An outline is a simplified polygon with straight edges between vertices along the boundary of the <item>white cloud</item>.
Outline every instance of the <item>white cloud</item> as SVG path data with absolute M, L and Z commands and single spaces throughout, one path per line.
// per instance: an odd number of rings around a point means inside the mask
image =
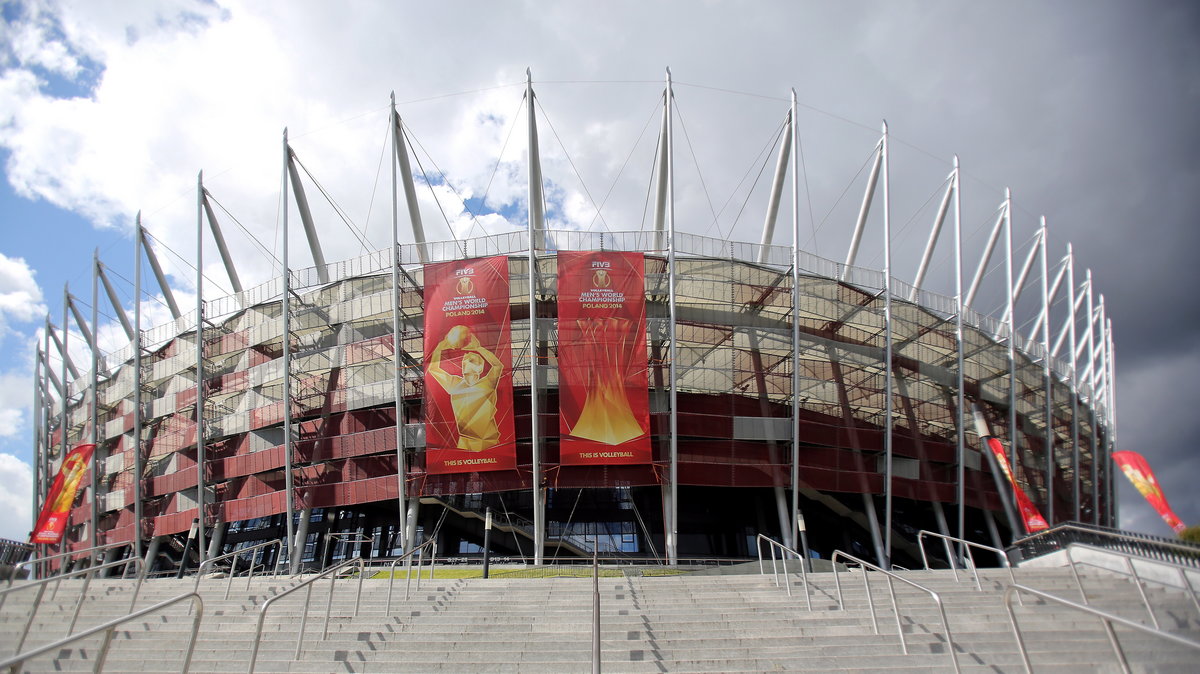
M 31 514 L 32 510 L 32 469 L 27 463 L 10 454 L 0 452 L 0 508 L 6 515 L 0 519 L 0 538 L 26 542 L 33 525 Z
M 28 427 L 26 420 L 33 396 L 33 389 L 32 370 L 0 372 L 0 438 L 13 437 L 27 431 Z
M 6 333 L 10 331 L 12 322 L 28 323 L 45 315 L 47 309 L 43 301 L 42 292 L 34 278 L 34 272 L 22 258 L 11 258 L 0 252 L 0 344 Z

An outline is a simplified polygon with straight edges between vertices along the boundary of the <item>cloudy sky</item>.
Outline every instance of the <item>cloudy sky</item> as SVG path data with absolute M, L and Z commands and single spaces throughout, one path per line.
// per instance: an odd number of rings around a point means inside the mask
M 677 221 L 682 232 L 747 241 L 759 240 L 776 135 L 795 87 L 804 160 L 800 229 L 803 247 L 828 258 L 844 259 L 872 148 L 885 118 L 892 138 L 891 177 L 896 276 L 911 279 L 954 153 L 962 158 L 966 258 L 973 269 L 1006 186 L 1013 190 L 1016 254 L 1023 259 L 1041 215 L 1047 218 L 1052 263 L 1073 243 L 1079 272 L 1090 267 L 1115 329 L 1119 446 L 1148 456 L 1178 513 L 1187 523 L 1200 523 L 1200 455 L 1194 449 L 1200 388 L 1195 212 L 1200 201 L 1200 135 L 1195 126 L 1200 94 L 1200 8 L 1189 2 L 560 2 L 163 2 L 0 1 L 0 302 L 0 502 L 12 516 L 0 522 L 0 537 L 21 538 L 28 532 L 33 358 L 46 313 L 61 327 L 64 286 L 89 306 L 91 253 L 98 248 L 127 309 L 133 302 L 132 221 L 140 210 L 184 307 L 195 304 L 195 196 L 197 173 L 227 212 L 219 212 L 246 286 L 268 279 L 279 252 L 280 137 L 286 125 L 293 149 L 358 233 L 309 185 L 328 260 L 339 260 L 387 245 L 390 209 L 384 149 L 389 92 L 394 92 L 432 187 L 421 199 L 430 240 L 518 228 L 525 209 L 522 91 L 527 67 L 534 76 L 552 226 L 570 229 L 643 228 L 665 68 L 672 69 L 677 103 Z M 1170 532 L 1125 482 L 1120 483 L 1122 525 L 1151 533 Z M 881 267 L 881 214 L 876 207 L 858 262 Z M 992 266 L 975 308 L 995 312 L 1003 296 L 1003 272 Z M 945 291 L 952 288 L 948 240 L 938 250 L 928 286 Z M 110 350 L 123 345 L 111 308 L 101 301 L 101 336 Z M 221 295 L 228 284 L 209 247 L 205 295 Z M 150 296 L 142 303 L 152 325 L 168 316 L 160 301 Z M 293 232 L 297 263 L 310 265 L 300 234 Z M 87 353 L 74 333 L 71 351 L 86 370 Z M 1017 314 L 1030 317 L 1035 285 Z M 782 227 L 775 243 L 791 243 Z

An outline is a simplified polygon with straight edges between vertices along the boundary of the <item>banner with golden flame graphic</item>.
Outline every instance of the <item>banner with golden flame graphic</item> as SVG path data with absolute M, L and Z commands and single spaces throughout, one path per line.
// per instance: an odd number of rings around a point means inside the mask
M 1160 486 L 1154 474 L 1145 458 L 1137 452 L 1129 451 L 1120 451 L 1112 453 L 1113 460 L 1132 483 L 1175 533 L 1181 532 L 1186 526 L 1170 507 Z
M 425 265 L 424 364 L 426 424 L 426 472 L 437 474 L 516 469 L 512 384 L 512 366 L 508 263 L 506 256 L 498 256 Z
M 557 255 L 558 272 L 560 435 L 560 460 L 563 465 L 643 464 L 653 461 L 649 435 L 648 372 L 644 278 L 644 259 L 641 253 L 559 251 Z
M 95 444 L 84 444 L 76 447 L 67 454 L 55 478 L 32 533 L 31 544 L 58 544 L 63 537 L 69 514 L 82 479 L 89 469 Z

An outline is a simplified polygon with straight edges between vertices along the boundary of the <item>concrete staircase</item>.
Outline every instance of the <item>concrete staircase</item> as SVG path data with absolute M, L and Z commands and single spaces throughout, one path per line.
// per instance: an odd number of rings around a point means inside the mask
M 929 596 L 897 582 L 895 587 L 909 652 L 903 655 L 884 577 L 870 575 L 879 634 L 874 633 L 860 571 L 840 575 L 846 609 L 839 610 L 832 573 L 811 574 L 812 611 L 807 610 L 798 577 L 791 576 L 792 598 L 767 575 L 602 578 L 600 582 L 603 672 L 755 672 L 784 670 L 953 671 L 938 612 Z M 337 580 L 327 636 L 322 636 L 329 582 L 322 579 L 315 586 L 301 656 L 294 660 L 304 589 L 276 603 L 266 618 L 256 672 L 590 672 L 592 585 L 591 578 L 494 579 L 428 580 L 405 601 L 402 580 L 397 580 L 391 611 L 385 610 L 387 580 L 365 580 L 358 616 L 353 616 L 357 579 Z M 949 571 L 905 572 L 901 574 L 942 594 L 962 671 L 1017 672 L 1024 670 L 1001 598 L 1009 577 L 1003 570 L 985 570 L 983 593 L 962 573 L 958 582 Z M 204 614 L 191 672 L 245 672 L 261 602 L 298 581 L 280 579 L 235 580 L 229 600 L 224 600 L 225 580 L 203 580 Z M 1016 610 L 1036 671 L 1121 671 L 1097 618 L 1027 598 Z M 118 627 L 104 672 L 179 671 L 191 624 L 186 603 Z M 1200 652 L 1124 628 L 1116 630 L 1135 672 L 1192 672 L 1200 670 Z M 1134 585 L 1118 575 L 1094 570 L 1084 579 L 1091 605 L 1146 624 L 1150 623 Z M 65 581 L 55 597 L 43 599 L 25 650 L 63 638 L 81 581 Z M 131 581 L 95 580 L 83 605 L 76 632 L 126 613 L 132 587 Z M 1200 616 L 1183 591 L 1151 585 L 1147 590 L 1163 629 L 1200 639 Z M 101 638 L 96 636 L 25 663 L 24 672 L 91 671 Z M 34 591 L 12 594 L 0 611 L 0 659 L 12 655 Z M 1080 596 L 1068 569 L 1017 569 L 1017 581 L 1077 602 Z M 191 590 L 193 580 L 147 580 L 136 606 L 141 608 Z

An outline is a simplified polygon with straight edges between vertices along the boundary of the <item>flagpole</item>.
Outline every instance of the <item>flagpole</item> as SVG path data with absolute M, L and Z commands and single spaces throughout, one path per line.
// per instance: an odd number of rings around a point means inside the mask
M 394 401 L 398 516 L 397 523 L 398 537 L 406 554 L 410 549 L 410 543 L 407 538 L 406 519 L 406 467 L 404 447 L 404 396 L 401 361 L 402 341 L 399 316 L 401 297 L 399 284 L 401 263 L 398 236 L 398 217 L 397 178 L 398 146 L 396 136 L 400 131 L 395 104 L 395 95 L 392 91 L 390 98 L 389 124 L 392 136 L 391 149 L 391 198 L 392 216 L 391 239 L 392 312 Z
M 203 171 L 197 176 L 197 235 L 196 270 L 197 274 L 196 361 L 196 445 L 197 522 L 197 535 L 198 559 L 201 564 L 205 561 L 206 553 L 205 488 L 204 469 L 205 465 L 204 420 L 204 346 L 203 342 L 204 322 L 203 276 Z
M 292 574 L 299 570 L 298 548 L 302 554 L 302 547 L 294 540 L 295 536 L 292 457 L 292 437 L 290 337 L 290 297 L 291 293 L 290 280 L 288 234 L 289 188 L 289 149 L 287 128 L 283 132 L 283 170 L 281 199 L 282 237 L 281 251 L 282 261 L 282 363 L 283 367 L 282 380 L 282 392 L 285 471 L 286 527 L 289 567 Z

